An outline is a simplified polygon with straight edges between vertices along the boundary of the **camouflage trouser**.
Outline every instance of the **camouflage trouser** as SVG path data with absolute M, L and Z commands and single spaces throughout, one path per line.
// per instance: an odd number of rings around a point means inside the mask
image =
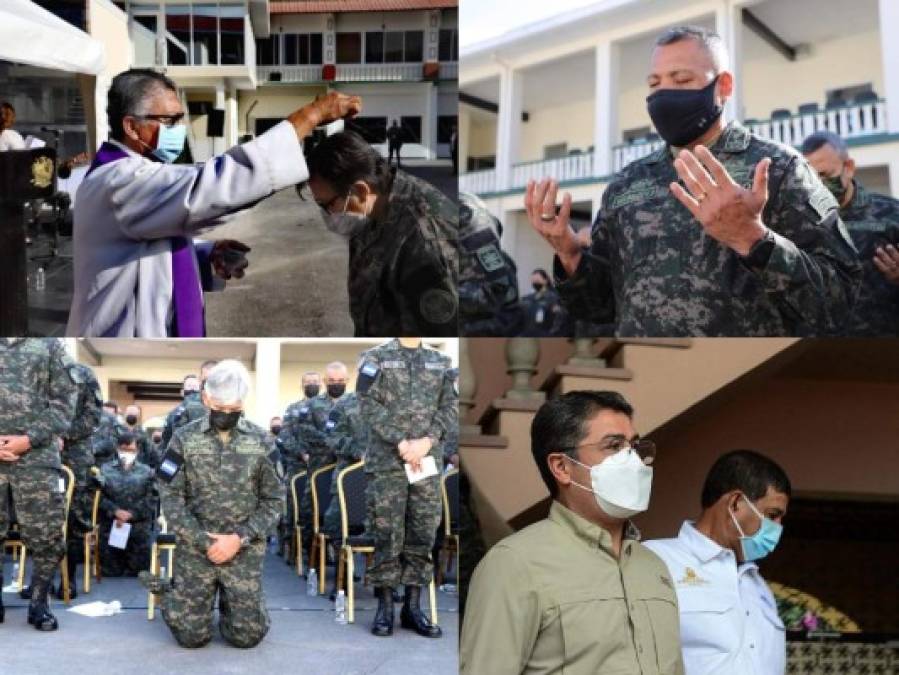
M 401 584 L 407 585 L 424 586 L 431 582 L 433 571 L 431 552 L 442 513 L 439 476 L 435 476 L 410 485 L 404 472 L 370 474 L 366 493 L 367 497 L 369 533 L 375 540 L 374 558 L 368 574 L 374 586 L 388 586 L 394 588 Z
M 174 558 L 174 588 L 164 596 L 163 616 L 174 637 L 181 646 L 189 648 L 202 647 L 211 640 L 214 602 L 219 593 L 219 629 L 224 639 L 234 646 L 244 648 L 255 647 L 264 637 L 270 628 L 270 619 L 266 608 L 262 586 L 262 570 L 266 542 L 257 541 L 242 549 L 233 560 L 222 565 L 213 564 L 200 552 L 179 538 Z
M 65 512 L 65 494 L 60 488 L 61 470 L 51 466 L 22 466 L 17 463 L 0 463 L 0 517 L 0 551 L 10 524 L 6 506 L 9 494 L 11 493 L 22 538 L 33 564 L 32 579 L 49 582 L 65 552 L 63 536 L 63 527 Z
M 109 546 L 108 542 L 112 521 L 103 521 L 100 528 L 100 542 L 101 554 L 100 559 L 103 576 L 114 577 L 126 575 L 135 577 L 141 570 L 150 570 L 150 555 L 152 543 L 152 521 L 132 523 L 125 550 Z
M 341 537 L 341 526 L 340 509 L 337 485 L 339 473 L 351 463 L 343 460 L 338 462 L 332 477 L 331 488 L 331 500 L 324 516 L 323 527 L 323 531 L 328 537 L 332 541 Z
M 94 459 L 90 445 L 75 444 L 67 444 L 64 453 L 64 462 L 73 472 L 75 479 L 75 483 L 69 515 L 69 539 L 78 538 L 83 538 L 83 534 L 91 529 L 91 518 L 95 488 L 91 486 L 90 477 L 90 470 L 94 463 Z

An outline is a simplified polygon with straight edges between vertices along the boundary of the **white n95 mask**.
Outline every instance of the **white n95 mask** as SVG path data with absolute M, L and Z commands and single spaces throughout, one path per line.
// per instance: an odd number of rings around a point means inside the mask
M 599 464 L 588 466 L 570 457 L 571 461 L 590 470 L 592 489 L 572 481 L 574 485 L 592 492 L 600 509 L 613 518 L 625 519 L 647 510 L 650 498 L 653 469 L 645 464 L 635 451 L 626 448 L 609 457 Z

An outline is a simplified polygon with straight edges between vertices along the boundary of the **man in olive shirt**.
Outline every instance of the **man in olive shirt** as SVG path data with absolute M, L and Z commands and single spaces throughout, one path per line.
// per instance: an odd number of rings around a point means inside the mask
M 628 673 L 634 675 L 682 674 L 677 600 L 665 563 L 638 542 L 639 533 L 628 519 L 648 507 L 655 447 L 634 431 L 632 407 L 616 392 L 575 391 L 546 402 L 536 414 L 531 429 L 533 456 L 554 500 L 548 517 L 497 543 L 480 563 L 472 578 L 461 637 L 460 673 L 471 675 L 542 674 L 595 675 Z

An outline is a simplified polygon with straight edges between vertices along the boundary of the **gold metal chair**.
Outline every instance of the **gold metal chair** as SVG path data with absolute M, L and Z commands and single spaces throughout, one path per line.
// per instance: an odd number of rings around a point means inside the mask
M 160 514 L 158 519 L 161 529 L 154 539 L 151 549 L 151 554 L 150 573 L 154 575 L 159 575 L 161 568 L 159 561 L 160 552 L 167 552 L 167 559 L 166 578 L 171 579 L 173 576 L 173 562 L 176 545 L 175 540 L 175 534 L 167 532 L 167 521 L 164 515 Z M 155 609 L 156 595 L 148 592 L 148 620 L 154 620 L 155 616 Z
M 438 563 L 437 580 L 438 585 L 442 584 L 444 572 L 443 558 L 445 554 L 446 569 L 449 570 L 451 556 L 455 554 L 455 568 L 457 577 L 459 573 L 460 540 L 459 535 L 452 530 L 457 526 L 458 510 L 458 487 L 459 473 L 458 469 L 454 469 L 441 476 L 441 494 L 444 513 L 444 540 L 440 553 L 441 559 Z M 446 487 L 449 481 L 450 488 Z
M 21 537 L 21 533 L 18 524 L 13 524 L 7 534 L 4 543 L 4 548 L 10 550 L 13 557 L 13 563 L 19 563 L 19 568 L 17 582 L 19 591 L 23 588 L 25 568 L 25 560 L 24 555 L 27 549 Z
M 85 593 L 90 593 L 91 579 L 92 575 L 99 583 L 101 579 L 99 532 L 99 524 L 98 519 L 102 490 L 97 488 L 94 494 L 91 521 L 91 530 L 84 535 L 83 567 L 83 589 Z M 98 476 L 99 470 L 95 467 L 91 467 L 91 473 Z
M 64 550 L 65 550 L 68 517 L 75 485 L 75 475 L 69 467 L 62 465 L 61 469 L 65 476 L 65 499 L 64 514 L 62 526 Z M 59 564 L 63 591 L 63 598 L 66 605 L 70 605 L 70 582 L 68 573 L 67 554 L 64 554 Z M 27 547 L 20 538 L 19 543 L 20 548 L 18 585 L 20 590 L 24 587 L 24 578 L 27 556 Z
M 337 584 L 338 589 L 346 587 L 347 597 L 348 623 L 354 623 L 355 617 L 354 564 L 354 555 L 358 553 L 364 554 L 369 562 L 375 551 L 374 540 L 367 534 L 351 534 L 351 531 L 358 532 L 365 527 L 366 515 L 365 492 L 367 488 L 367 478 L 363 472 L 364 460 L 344 468 L 339 474 L 337 483 L 341 522 L 341 537 L 338 557 Z M 436 595 L 436 585 L 433 576 L 429 584 L 430 619 L 433 624 L 438 625 Z
M 319 594 L 324 594 L 325 588 L 326 567 L 325 562 L 328 536 L 322 531 L 320 527 L 324 509 L 320 508 L 323 500 L 318 490 L 318 481 L 320 476 L 335 469 L 337 463 L 331 463 L 320 468 L 313 472 L 310 478 L 310 486 L 313 509 L 312 519 L 313 527 L 313 536 L 310 553 L 309 564 L 310 568 L 316 567 L 316 553 L 318 558 Z M 330 490 L 330 480 L 328 480 L 326 489 Z
M 296 571 L 298 576 L 302 576 L 303 572 L 302 528 L 299 516 L 299 504 L 300 492 L 297 487 L 298 481 L 306 477 L 308 472 L 302 470 L 293 476 L 290 482 L 293 502 L 293 524 L 294 522 L 293 535 L 294 551 L 296 558 Z

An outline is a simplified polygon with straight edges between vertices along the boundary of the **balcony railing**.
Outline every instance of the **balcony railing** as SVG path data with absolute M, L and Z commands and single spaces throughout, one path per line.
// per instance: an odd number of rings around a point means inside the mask
M 439 76 L 441 80 L 458 80 L 458 73 L 459 71 L 458 62 L 452 61 L 454 62 L 441 62 L 439 65 Z
M 336 80 L 345 82 L 362 81 L 422 81 L 423 69 L 423 63 L 397 63 L 395 64 L 337 64 L 336 69 Z
M 264 66 L 257 66 L 257 73 L 258 83 L 263 84 L 272 81 L 270 77 L 270 73 L 280 73 L 280 82 L 299 83 L 322 82 L 322 65 L 266 65 Z
M 774 140 L 789 145 L 798 146 L 802 144 L 803 140 L 813 133 L 824 130 L 832 131 L 847 140 L 887 132 L 885 101 L 879 100 L 820 111 L 761 121 L 747 121 L 748 128 L 761 137 Z
M 613 171 L 616 173 L 635 160 L 640 159 L 650 154 L 665 145 L 664 141 L 643 141 L 620 145 L 613 146 Z
M 497 187 L 496 171 L 492 169 L 463 174 L 459 176 L 459 190 L 476 194 L 482 194 L 495 192 Z
M 539 180 L 545 177 L 551 177 L 561 182 L 593 177 L 593 153 L 570 155 L 563 157 L 513 165 L 510 189 L 525 187 L 529 180 Z

